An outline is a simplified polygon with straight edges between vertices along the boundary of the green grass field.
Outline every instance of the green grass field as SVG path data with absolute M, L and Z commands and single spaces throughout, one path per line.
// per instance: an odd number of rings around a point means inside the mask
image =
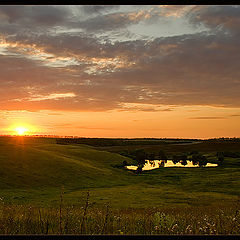
M 117 146 L 107 149 L 101 149 L 79 144 L 71 145 L 64 145 L 56 144 L 56 139 L 40 138 L 25 138 L 21 137 L 13 138 L 0 137 L 0 195 L 6 203 L 23 204 L 30 204 L 34 206 L 55 206 L 59 204 L 59 197 L 62 187 L 64 188 L 64 204 L 81 205 L 85 200 L 86 192 L 90 190 L 90 202 L 97 207 L 108 203 L 115 209 L 134 208 L 162 207 L 195 206 L 204 206 L 224 202 L 235 202 L 240 193 L 240 159 L 234 158 L 226 158 L 223 166 L 215 168 L 163 168 L 145 172 L 139 175 L 125 169 L 113 167 L 127 160 L 128 164 L 134 161 L 113 152 L 108 152 L 110 149 L 116 151 Z M 216 161 L 214 147 L 205 143 L 189 145 L 166 145 L 167 152 L 173 152 L 187 151 L 187 149 L 199 150 L 208 155 L 212 162 Z M 164 148 L 160 145 L 152 146 L 155 152 Z M 230 148 L 239 149 L 238 145 Z M 219 147 L 215 146 L 217 152 Z

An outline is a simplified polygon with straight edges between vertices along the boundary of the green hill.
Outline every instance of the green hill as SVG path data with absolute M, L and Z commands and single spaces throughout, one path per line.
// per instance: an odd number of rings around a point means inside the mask
M 125 160 L 129 161 L 129 159 L 117 154 L 95 150 L 94 148 L 84 145 L 60 145 L 55 143 L 55 139 L 39 138 L 26 138 L 21 137 L 17 138 L 0 138 L 0 188 L 2 192 L 18 193 L 20 191 L 31 193 L 40 189 L 45 192 L 49 190 L 60 193 L 62 185 L 67 190 L 96 188 L 103 187 L 109 187 L 119 185 L 126 185 L 128 181 L 127 175 L 130 174 L 122 169 L 117 168 L 112 166 L 121 164 Z M 10 193 L 7 197 L 11 198 Z
M 0 144 L 1 154 L 0 159 L 1 163 L 0 176 L 0 185 L 1 189 L 10 187 L 14 188 L 25 187 L 29 188 L 34 187 L 59 187 L 63 185 L 67 187 L 76 187 L 81 185 L 81 187 L 100 186 L 112 185 L 113 175 L 115 179 L 118 178 L 120 172 L 124 176 L 123 171 L 112 167 L 111 165 L 123 163 L 122 161 L 128 159 L 120 155 L 103 151 L 98 151 L 88 146 L 81 145 L 77 146 L 71 145 L 59 145 L 46 139 L 34 139 L 34 142 L 30 142 L 32 139 L 26 139 L 13 139 L 6 144 Z M 120 178 L 118 180 L 124 183 L 124 178 Z
M 131 160 L 116 153 L 96 150 L 96 148 L 85 145 L 66 145 L 56 144 L 56 139 L 44 138 L 29 138 L 19 137 L 13 138 L 0 137 L 0 197 L 3 197 L 5 202 L 41 205 L 54 205 L 59 204 L 59 197 L 62 187 L 64 187 L 64 202 L 70 204 L 81 204 L 85 201 L 86 191 L 90 190 L 90 201 L 98 206 L 108 202 L 113 206 L 118 208 L 125 207 L 132 207 L 137 208 L 168 205 L 196 205 L 213 203 L 217 201 L 234 201 L 240 193 L 240 177 L 239 166 L 235 164 L 228 164 L 224 167 L 214 168 L 202 168 L 186 169 L 168 168 L 158 169 L 138 175 L 124 169 L 113 167 L 119 165 L 126 159 L 130 164 Z M 233 163 L 240 159 L 229 159 L 225 160 Z

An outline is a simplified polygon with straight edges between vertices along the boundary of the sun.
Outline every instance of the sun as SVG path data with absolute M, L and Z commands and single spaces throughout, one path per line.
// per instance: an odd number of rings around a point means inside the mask
M 10 126 L 6 129 L 10 134 L 11 135 L 16 136 L 16 135 L 20 136 L 24 136 L 28 135 L 28 136 L 36 134 L 37 131 L 38 133 L 38 129 L 32 125 L 27 123 L 16 123 Z
M 22 135 L 26 133 L 28 130 L 28 128 L 22 126 L 18 126 L 20 127 L 17 127 L 14 129 L 17 133 L 18 135 Z

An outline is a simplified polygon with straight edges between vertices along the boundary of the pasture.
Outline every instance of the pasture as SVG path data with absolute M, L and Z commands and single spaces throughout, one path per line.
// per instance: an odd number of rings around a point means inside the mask
M 121 167 L 124 160 L 129 164 L 136 164 L 134 160 L 120 155 L 123 150 L 128 150 L 144 147 L 147 152 L 163 150 L 169 155 L 181 152 L 186 152 L 197 149 L 206 155 L 211 163 L 217 163 L 216 152 L 221 147 L 210 143 L 202 142 L 191 144 L 167 144 L 136 146 L 120 146 L 96 147 L 80 144 L 56 144 L 56 139 L 46 138 L 0 137 L 0 234 L 235 234 L 239 234 L 240 218 L 239 210 L 240 182 L 240 158 L 225 158 L 222 166 L 210 168 L 159 168 L 139 174 Z M 224 146 L 228 150 L 239 149 L 239 142 Z
M 90 191 L 91 199 L 97 207 L 107 203 L 116 208 L 144 208 L 156 206 L 183 206 L 210 205 L 216 202 L 235 201 L 240 193 L 240 177 L 239 166 L 240 158 L 225 158 L 223 166 L 215 168 L 163 168 L 145 172 L 139 175 L 125 169 L 116 167 L 125 160 L 130 164 L 134 164 L 134 160 L 120 155 L 116 152 L 116 146 L 106 149 L 79 144 L 70 144 L 65 145 L 57 144 L 55 139 L 47 138 L 7 138 L 1 137 L 0 142 L 0 165 L 0 196 L 4 198 L 5 202 L 30 204 L 42 206 L 51 206 L 59 202 L 59 194 L 64 187 L 64 199 L 66 203 L 77 204 L 82 204 L 86 191 Z M 169 154 L 173 152 L 184 152 L 197 149 L 207 155 L 209 160 L 214 163 L 217 161 L 215 154 L 220 146 L 212 144 L 203 142 L 198 144 L 179 145 L 173 144 L 148 146 L 144 148 L 157 150 L 164 150 Z M 239 149 L 239 143 L 235 144 L 227 144 L 225 148 Z M 135 148 L 140 146 L 130 146 Z

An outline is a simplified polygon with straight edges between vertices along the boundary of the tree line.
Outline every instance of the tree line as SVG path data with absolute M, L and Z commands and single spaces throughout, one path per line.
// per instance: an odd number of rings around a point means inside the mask
M 166 144 L 185 143 L 190 143 L 193 141 L 185 140 L 178 140 L 168 141 L 160 139 L 121 139 L 115 138 L 117 139 L 105 138 L 56 138 L 56 143 L 65 145 L 68 144 L 82 144 L 89 145 L 97 147 L 114 146 L 119 146 L 138 145 L 153 145 Z
M 146 163 L 146 159 L 147 159 L 151 162 L 150 163 L 156 159 L 161 160 L 167 161 L 169 159 L 166 153 L 162 150 L 159 151 L 158 154 L 152 153 L 146 153 L 144 149 L 136 149 L 138 150 L 131 151 L 125 150 L 119 153 L 122 155 L 126 157 L 128 157 L 136 161 L 137 167 L 137 173 L 141 173 L 143 168 Z M 187 161 L 191 161 L 193 165 L 198 165 L 199 167 L 203 167 L 207 165 L 208 161 L 207 157 L 197 151 L 192 151 L 188 153 L 185 153 L 175 154 L 171 156 L 171 159 L 174 164 L 180 163 L 185 166 L 186 164 L 187 166 Z M 218 160 L 218 165 L 222 165 L 223 163 L 226 152 L 218 152 L 217 151 L 216 156 Z M 123 162 L 123 166 L 124 166 L 128 165 L 126 160 L 124 161 Z

